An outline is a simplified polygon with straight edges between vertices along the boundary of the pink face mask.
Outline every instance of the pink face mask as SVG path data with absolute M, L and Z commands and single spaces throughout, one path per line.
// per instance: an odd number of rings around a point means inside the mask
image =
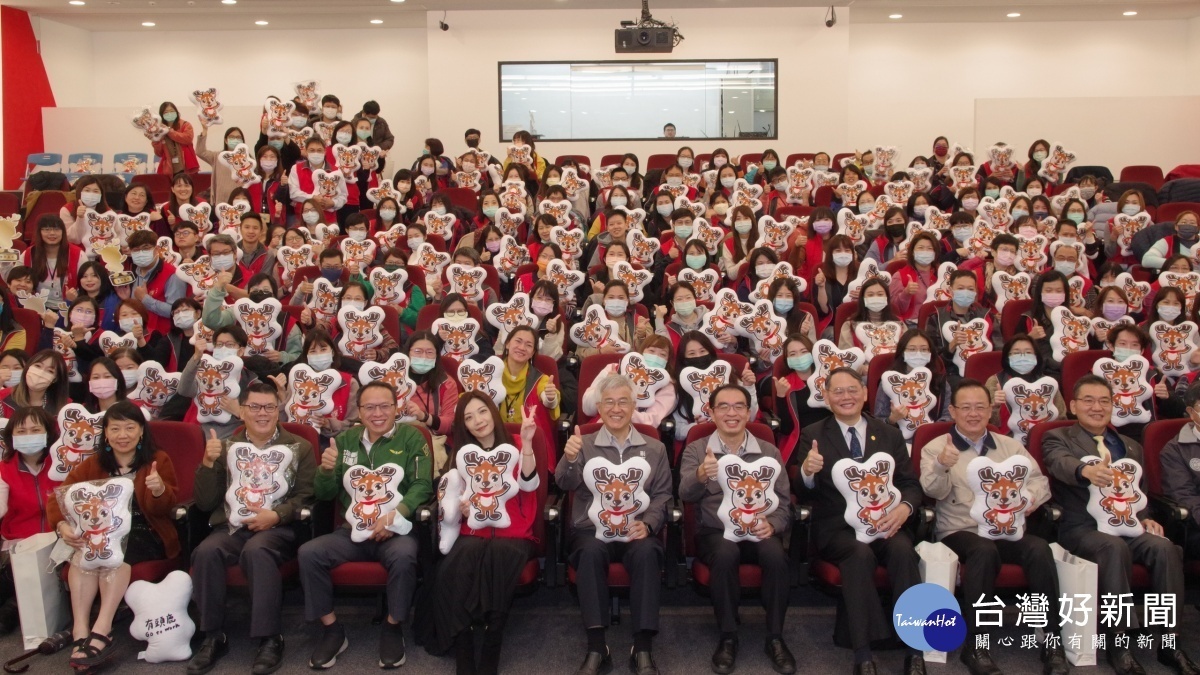
M 996 261 L 1000 266 L 1007 267 L 1013 265 L 1016 257 L 1014 252 L 1007 251 L 999 251 L 996 256 Z
M 1041 297 L 1043 303 L 1046 307 L 1053 308 L 1062 305 L 1065 301 L 1065 293 L 1043 293 Z
M 113 379 L 102 379 L 100 380 L 93 380 L 89 381 L 89 391 L 98 398 L 102 399 L 112 397 L 116 393 L 118 386 L 117 380 Z

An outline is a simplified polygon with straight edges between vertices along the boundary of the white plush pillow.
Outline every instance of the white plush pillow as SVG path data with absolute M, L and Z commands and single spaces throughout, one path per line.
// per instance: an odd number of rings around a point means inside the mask
M 191 577 L 185 571 L 175 570 L 157 584 L 142 580 L 130 584 L 125 595 L 125 601 L 134 612 L 134 617 L 130 625 L 130 634 L 136 640 L 149 642 L 147 649 L 137 655 L 149 663 L 157 663 L 188 660 L 191 656 L 190 641 L 195 632 L 195 625 L 188 614 L 187 608 L 192 595 L 193 586 Z
M 583 466 L 583 482 L 594 497 L 588 511 L 588 516 L 596 530 L 595 537 L 603 541 L 629 542 L 629 525 L 649 507 L 649 498 L 643 487 L 650 478 L 651 469 L 649 464 L 643 457 L 632 457 L 618 465 L 600 457 L 594 457 Z
M 857 540 L 866 543 L 885 536 L 875 525 L 901 503 L 901 494 L 895 487 L 892 479 L 895 467 L 893 457 L 885 452 L 878 452 L 862 461 L 844 458 L 835 463 L 832 470 L 832 480 L 846 501 L 845 520 L 855 531 Z
M 464 482 L 463 501 L 469 504 L 470 513 L 467 517 L 467 526 L 474 530 L 490 527 L 504 529 L 512 524 L 506 506 L 507 502 L 519 492 L 514 476 L 514 463 L 520 462 L 520 452 L 510 444 L 502 444 L 489 451 L 485 451 L 474 445 L 466 445 L 458 450 L 456 458 L 457 471 Z
M 271 510 L 286 497 L 290 486 L 289 476 L 294 476 L 293 451 L 285 445 L 275 445 L 261 450 L 249 443 L 234 443 L 229 446 L 226 455 L 229 478 L 225 497 L 228 522 L 231 528 L 241 528 L 245 521 L 256 515 L 252 508 Z
M 977 535 L 989 539 L 1019 540 L 1024 535 L 1026 514 L 1031 504 L 1025 481 L 1031 472 L 1031 461 L 1023 455 L 1012 455 L 1002 462 L 997 462 L 987 457 L 976 457 L 967 465 L 966 474 L 968 484 L 975 495 L 970 514 L 978 524 Z
M 1124 537 L 1138 537 L 1145 531 L 1137 515 L 1146 503 L 1146 497 L 1141 491 L 1142 466 L 1134 460 L 1126 458 L 1111 463 L 1110 467 L 1114 472 L 1114 481 L 1112 485 L 1103 488 L 1089 484 L 1089 498 L 1086 511 L 1095 519 L 1098 531 L 1108 534 Z M 1096 464 L 1102 461 L 1100 456 L 1085 456 L 1081 461 L 1086 465 Z
M 134 480 L 128 477 L 117 477 L 105 480 L 80 483 L 60 487 L 63 512 L 71 521 L 77 534 L 83 537 L 83 544 L 73 561 L 80 569 L 90 571 L 116 568 L 123 564 L 126 540 L 131 528 L 131 502 L 134 497 Z
M 775 458 L 763 456 L 752 462 L 748 462 L 735 455 L 725 454 L 717 461 L 722 500 L 718 514 L 724 529 L 724 538 L 733 541 L 761 541 L 750 532 L 780 506 L 775 490 L 775 484 L 781 472 L 781 466 Z
M 395 510 L 403 498 L 398 489 L 404 477 L 404 469 L 393 463 L 386 463 L 374 469 L 361 465 L 350 466 L 343 476 L 343 487 L 351 497 L 351 503 L 345 513 L 345 520 L 351 525 L 351 537 L 353 541 L 360 542 L 368 540 L 378 519 Z M 411 529 L 411 522 L 397 514 L 395 521 L 388 529 L 406 535 Z

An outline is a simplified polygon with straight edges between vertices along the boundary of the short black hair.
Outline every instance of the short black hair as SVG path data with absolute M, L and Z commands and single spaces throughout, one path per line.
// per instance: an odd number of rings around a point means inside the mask
M 862 384 L 862 377 L 857 370 L 847 366 L 841 366 L 833 369 L 825 378 L 824 387 L 826 390 L 830 389 L 833 377 L 838 374 L 845 374 L 853 376 Z
M 378 115 L 380 111 L 380 104 L 373 100 L 365 102 L 362 108 L 362 112 L 366 115 Z
M 245 348 L 248 344 L 248 338 L 246 333 L 238 324 L 234 323 L 219 328 L 214 331 L 213 340 L 214 346 L 217 338 L 222 335 L 227 334 L 235 340 L 241 348 Z
M 1186 407 L 1190 408 L 1195 406 L 1200 400 L 1200 381 L 1190 386 L 1185 393 L 1184 402 Z
M 745 399 L 747 406 L 752 406 L 751 396 L 748 391 L 739 384 L 728 383 L 720 386 L 711 393 L 709 397 L 709 404 L 710 408 L 715 408 L 717 396 L 724 391 L 735 390 L 741 393 Z
M 482 136 L 481 132 L 478 129 L 470 128 L 464 132 L 464 137 L 474 135 Z
M 959 392 L 964 389 L 975 388 L 981 389 L 986 393 L 989 403 L 993 400 L 992 397 L 993 392 L 986 387 L 982 382 L 972 378 L 965 378 L 960 380 L 957 384 L 952 387 L 951 398 L 950 404 L 957 405 L 957 396 Z
M 376 388 L 383 388 L 391 393 L 393 400 L 395 400 L 396 394 L 396 389 L 390 384 L 381 380 L 373 380 L 363 385 L 358 390 L 356 397 L 356 406 L 361 404 L 361 400 L 366 391 Z
M 238 403 L 244 405 L 251 393 L 267 394 L 279 399 L 279 392 L 273 381 L 260 379 L 255 381 L 243 388 L 238 398 Z
M 1080 390 L 1085 386 L 1091 385 L 1104 387 L 1108 391 L 1111 396 L 1113 388 L 1106 378 L 1090 373 L 1079 378 L 1076 382 L 1073 389 L 1072 394 L 1072 399 L 1078 399 Z
M 668 128 L 675 128 L 674 124 L 670 122 L 666 123 L 663 128 L 665 130 Z

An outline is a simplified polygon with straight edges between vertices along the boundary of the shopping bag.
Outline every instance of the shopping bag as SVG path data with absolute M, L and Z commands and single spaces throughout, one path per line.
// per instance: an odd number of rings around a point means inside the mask
M 1097 633 L 1097 619 L 1099 598 L 1097 588 L 1097 564 L 1073 555 L 1056 543 L 1051 543 L 1051 548 L 1055 562 L 1061 595 L 1076 599 L 1076 605 L 1085 598 L 1090 611 L 1086 612 L 1086 619 L 1081 626 L 1077 621 L 1085 612 L 1075 612 L 1071 614 L 1071 620 L 1061 627 L 1062 644 L 1069 662 L 1075 666 L 1092 666 L 1097 664 L 1093 640 Z M 1050 599 L 1050 607 L 1058 606 L 1057 599 Z M 1051 611 L 1050 621 L 1061 620 Z
M 32 535 L 16 543 L 10 551 L 10 557 L 25 649 L 34 649 L 45 639 L 66 627 L 70 616 L 70 601 L 51 558 L 51 552 L 59 538 L 54 532 Z
M 919 569 L 923 582 L 937 584 L 947 589 L 952 595 L 955 591 L 959 562 L 958 556 L 947 546 L 939 542 L 922 541 L 915 547 L 919 557 Z M 947 653 L 940 651 L 924 651 L 924 661 L 936 663 L 947 663 Z

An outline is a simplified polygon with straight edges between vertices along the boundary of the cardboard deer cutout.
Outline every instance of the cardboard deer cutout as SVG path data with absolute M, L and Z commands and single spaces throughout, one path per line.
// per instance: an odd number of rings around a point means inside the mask
M 497 217 L 495 223 L 501 233 L 515 238 L 519 235 L 521 226 L 525 224 L 526 216 L 524 205 L 519 204 L 514 207 L 502 208 L 497 211 Z
M 212 265 L 209 255 L 203 255 L 190 263 L 183 263 L 176 267 L 175 276 L 190 285 L 193 296 L 205 293 L 215 285 L 218 272 Z
M 595 529 L 595 538 L 607 542 L 630 542 L 630 526 L 650 506 L 650 499 L 644 488 L 650 478 L 651 467 L 645 459 L 639 456 L 633 456 L 618 465 L 600 457 L 595 457 L 586 462 L 582 471 L 583 481 L 593 498 L 588 510 L 588 517 Z
M 778 255 L 785 254 L 788 248 L 788 240 L 795 230 L 795 225 L 787 220 L 778 221 L 770 215 L 762 215 L 758 221 L 758 228 L 759 246 L 770 248 Z
M 225 494 L 225 508 L 231 530 L 239 529 L 257 514 L 258 509 L 271 510 L 285 498 L 295 475 L 293 451 L 287 445 L 274 445 L 261 450 L 250 443 L 241 442 L 230 444 L 226 452 L 226 462 L 228 474 L 228 487 Z
M 514 237 L 506 234 L 501 239 L 500 248 L 493 262 L 494 267 L 502 280 L 508 280 L 514 275 L 519 267 L 530 259 L 528 247 L 518 243 Z
M 970 512 L 972 518 L 978 524 L 976 532 L 980 537 L 993 540 L 1019 540 L 1024 535 L 1026 514 L 1033 505 L 1025 482 L 1033 470 L 1030 459 L 1022 455 L 1012 455 L 1000 463 L 986 457 L 976 457 L 967 464 L 966 479 L 974 497 Z
M 759 537 L 753 534 L 753 530 L 766 520 L 779 506 L 779 498 L 775 491 L 776 481 L 783 470 L 778 461 L 771 457 L 762 457 L 752 462 L 747 461 L 736 455 L 724 454 L 718 460 L 718 478 L 723 498 L 718 509 L 718 515 L 724 530 L 723 537 L 730 541 L 761 541 Z
M 434 275 L 441 275 L 443 269 L 450 263 L 451 254 L 443 252 L 438 252 L 430 242 L 422 242 L 410 258 L 410 263 L 420 267 L 427 277 Z
M 316 259 L 313 247 L 307 243 L 297 248 L 283 246 L 276 252 L 276 259 L 280 266 L 281 280 L 285 286 L 290 286 L 297 270 L 303 267 L 316 265 Z
M 859 542 L 868 543 L 887 535 L 878 529 L 878 523 L 901 503 L 901 492 L 894 486 L 893 479 L 895 468 L 893 457 L 885 452 L 878 452 L 860 461 L 847 457 L 839 460 L 833 465 L 831 478 L 846 502 L 844 520 L 855 532 L 855 537 Z
M 363 465 L 351 466 L 343 475 L 343 488 L 352 498 L 344 517 L 350 527 L 352 541 L 360 543 L 369 539 L 372 535 L 377 522 L 396 510 L 403 498 L 399 488 L 404 476 L 404 469 L 393 463 L 387 463 L 373 469 Z M 410 532 L 413 524 L 397 511 L 394 517 L 394 522 L 385 529 L 402 535 Z
M 261 182 L 262 178 L 256 171 L 258 165 L 253 152 L 246 144 L 240 143 L 232 150 L 225 150 L 218 153 L 218 161 L 229 169 L 232 181 L 239 187 L 246 187 Z
M 397 307 L 404 302 L 406 295 L 405 289 L 408 279 L 407 269 L 399 268 L 389 273 L 385 268 L 380 267 L 371 270 L 369 277 L 370 282 L 375 290 L 375 294 L 372 298 L 372 304 L 381 307 L 388 306 Z

